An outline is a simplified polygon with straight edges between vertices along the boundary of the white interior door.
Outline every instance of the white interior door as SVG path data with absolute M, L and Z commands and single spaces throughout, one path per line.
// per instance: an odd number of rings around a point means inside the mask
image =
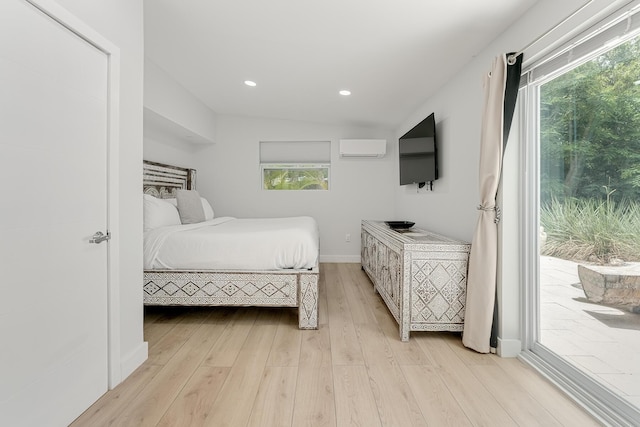
M 89 240 L 96 231 L 107 232 L 107 185 L 108 59 L 105 54 L 24 0 L 1 0 L 0 5 L 0 177 L 2 198 L 0 215 L 0 426 L 48 426 L 67 425 L 107 390 L 108 375 L 107 312 L 107 243 L 90 244 Z

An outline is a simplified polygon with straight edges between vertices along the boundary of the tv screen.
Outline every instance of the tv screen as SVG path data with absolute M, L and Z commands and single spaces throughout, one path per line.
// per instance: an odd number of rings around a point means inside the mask
M 399 155 L 400 185 L 431 182 L 438 179 L 437 150 L 435 128 L 435 119 L 433 113 L 417 125 L 399 139 Z

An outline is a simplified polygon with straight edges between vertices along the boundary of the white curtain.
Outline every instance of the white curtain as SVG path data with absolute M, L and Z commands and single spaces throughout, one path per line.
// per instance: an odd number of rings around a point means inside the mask
M 507 73 L 507 55 L 502 55 L 495 58 L 491 70 L 484 78 L 484 105 L 481 134 L 479 177 L 480 202 L 478 220 L 472 243 L 469 261 L 463 342 L 465 346 L 481 353 L 488 353 L 490 349 L 490 339 L 496 291 L 497 263 L 497 223 L 500 215 L 495 203 L 501 174 L 503 147 L 504 117 L 504 103 Z

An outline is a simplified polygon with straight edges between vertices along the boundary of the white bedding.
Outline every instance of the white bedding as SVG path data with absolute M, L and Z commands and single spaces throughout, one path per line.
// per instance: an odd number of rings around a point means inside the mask
M 149 270 L 167 269 L 208 270 L 252 270 L 305 269 L 317 266 L 319 251 L 319 233 L 317 223 L 312 217 L 301 217 L 250 219 L 239 219 L 231 217 L 222 217 L 196 224 L 168 226 L 145 231 L 144 236 L 144 269 Z

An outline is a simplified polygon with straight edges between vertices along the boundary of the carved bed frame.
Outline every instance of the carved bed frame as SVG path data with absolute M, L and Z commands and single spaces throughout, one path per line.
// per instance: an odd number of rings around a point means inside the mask
M 300 329 L 318 329 L 318 289 L 319 269 L 317 264 L 312 270 L 295 270 L 291 269 L 262 271 L 200 270 L 144 270 L 143 301 L 145 305 L 250 306 L 298 307 Z M 166 164 L 144 161 L 143 172 L 143 193 L 162 198 L 174 197 L 177 189 L 195 189 L 196 171 Z

